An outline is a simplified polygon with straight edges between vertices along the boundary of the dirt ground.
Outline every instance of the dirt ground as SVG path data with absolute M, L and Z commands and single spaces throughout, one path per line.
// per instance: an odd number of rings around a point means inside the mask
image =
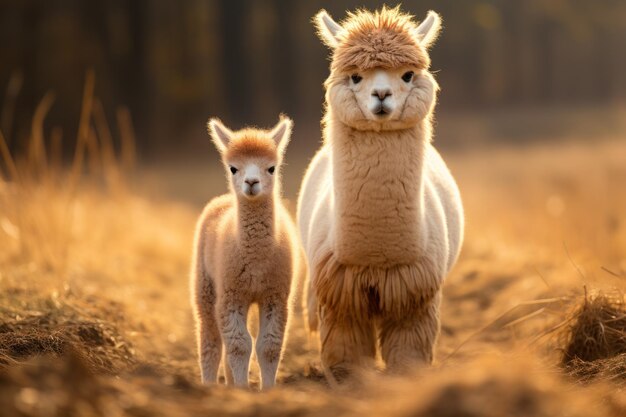
M 563 364 L 579 309 L 600 293 L 610 294 L 617 307 L 606 320 L 612 324 L 624 322 L 623 295 L 626 280 L 626 141 L 618 139 L 602 141 L 575 139 L 555 144 L 495 145 L 445 152 L 445 157 L 460 185 L 466 210 L 466 236 L 461 258 L 445 283 L 441 331 L 434 367 L 413 370 L 405 377 L 390 376 L 379 370 L 366 371 L 350 385 L 331 389 L 320 373 L 316 339 L 308 336 L 296 311 L 276 388 L 259 394 L 257 366 L 252 366 L 252 389 L 200 385 L 189 299 L 188 276 L 193 227 L 202 206 L 197 203 L 225 190 L 221 166 L 208 156 L 204 166 L 189 164 L 162 170 L 151 168 L 136 173 L 132 185 L 112 187 L 100 179 L 87 179 L 75 187 L 47 178 L 35 182 L 0 181 L 0 416 L 30 416 L 478 416 L 626 416 L 626 351 L 619 350 L 626 338 L 626 328 L 613 332 L 613 369 L 584 378 Z M 287 197 L 292 200 L 307 158 L 289 160 Z

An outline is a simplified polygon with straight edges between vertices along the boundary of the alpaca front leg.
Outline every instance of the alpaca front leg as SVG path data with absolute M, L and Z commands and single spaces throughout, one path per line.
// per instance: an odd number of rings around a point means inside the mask
M 383 319 L 381 323 L 380 338 L 381 354 L 388 370 L 395 373 L 403 373 L 413 365 L 420 364 L 432 364 L 434 357 L 434 349 L 440 330 L 440 319 L 439 315 L 440 293 L 429 304 L 413 314 L 407 314 L 407 317 L 400 318 L 396 317 Z
M 197 330 L 197 341 L 199 356 L 202 383 L 213 383 L 217 382 L 217 375 L 222 353 L 222 342 L 219 330 L 217 324 L 217 318 L 215 312 L 216 295 L 213 281 L 202 269 L 197 273 L 201 275 L 197 280 L 196 294 Z
M 327 307 L 323 307 L 320 312 L 320 330 L 322 363 L 325 369 L 329 369 L 334 378 L 340 381 L 347 378 L 351 370 L 356 367 L 373 365 L 376 353 L 375 334 L 373 323 L 367 317 L 357 317 L 353 315 L 339 315 L 331 311 Z
M 248 386 L 248 374 L 251 351 L 252 351 L 252 340 L 246 326 L 247 316 L 247 308 L 241 307 L 232 307 L 224 309 L 221 314 L 222 330 L 222 337 L 224 341 L 226 356 L 225 367 L 226 365 L 227 382 L 229 382 L 229 368 L 232 375 L 232 383 L 236 386 Z
M 224 358 L 223 362 L 224 366 L 225 380 L 227 385 L 234 385 L 234 382 L 233 373 L 228 362 L 227 356 L 224 352 Z
M 213 383 L 217 382 L 217 375 L 222 354 L 222 342 L 218 327 L 214 316 L 205 316 L 200 318 L 198 333 L 198 344 L 200 360 L 201 378 L 203 383 Z
M 273 387 L 275 383 L 277 369 L 280 361 L 288 313 L 287 300 L 285 296 L 285 299 L 267 300 L 260 305 L 260 328 L 256 346 L 257 357 L 261 371 L 262 383 L 262 389 L 267 389 Z

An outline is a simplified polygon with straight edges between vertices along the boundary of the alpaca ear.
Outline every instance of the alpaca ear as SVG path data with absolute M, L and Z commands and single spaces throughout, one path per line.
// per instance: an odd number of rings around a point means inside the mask
M 441 17 L 437 13 L 433 11 L 429 11 L 426 18 L 422 22 L 414 31 L 414 35 L 417 39 L 420 44 L 426 48 L 430 47 L 438 37 L 441 27 Z
M 326 45 L 332 49 L 336 48 L 339 42 L 338 37 L 339 32 L 343 30 L 342 26 L 335 22 L 332 17 L 323 9 L 318 12 L 314 18 L 314 23 L 317 29 L 319 37 Z
M 272 130 L 270 134 L 272 138 L 275 142 L 277 147 L 280 154 L 283 154 L 286 147 L 290 140 L 292 130 L 293 126 L 293 121 L 285 115 L 281 115 L 278 123 Z
M 233 137 L 233 132 L 225 126 L 218 118 L 213 118 L 209 120 L 207 125 L 209 134 L 211 137 L 219 152 L 221 153 L 225 151 Z

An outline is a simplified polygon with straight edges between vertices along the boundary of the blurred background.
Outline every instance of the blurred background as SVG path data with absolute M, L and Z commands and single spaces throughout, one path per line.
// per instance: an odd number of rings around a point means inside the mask
M 345 18 L 345 10 L 380 7 L 381 1 L 195 0 L 176 2 L 164 0 L 0 0 L 0 84 L 5 91 L 1 106 L 3 132 L 14 144 L 28 134 L 36 105 L 50 89 L 57 95 L 45 127 L 58 126 L 69 133 L 76 129 L 80 112 L 83 85 L 87 69 L 95 70 L 96 91 L 109 115 L 120 105 L 128 106 L 134 121 L 140 151 L 145 157 L 162 151 L 188 151 L 206 141 L 205 122 L 209 116 L 218 116 L 235 128 L 244 124 L 272 125 L 281 111 L 295 118 L 297 131 L 318 129 L 323 104 L 323 81 L 328 74 L 328 51 L 316 37 L 310 18 L 321 8 L 325 8 L 338 20 Z M 620 0 L 581 1 L 549 0 L 508 1 L 504 0 L 416 0 L 404 2 L 403 9 L 421 19 L 430 8 L 442 13 L 444 23 L 443 34 L 432 50 L 433 68 L 442 88 L 438 113 L 443 121 L 446 114 L 484 114 L 509 110 L 517 112 L 592 109 L 624 107 L 626 91 L 626 3 Z M 566 126 L 533 116 L 537 129 L 566 130 Z M 502 136 L 514 139 L 525 134 L 515 127 L 532 128 L 527 123 L 511 124 Z M 444 145 L 461 139 L 439 134 Z M 598 127 L 617 122 L 605 115 Z M 579 116 L 563 122 L 580 122 Z M 466 118 L 454 122 L 471 123 Z

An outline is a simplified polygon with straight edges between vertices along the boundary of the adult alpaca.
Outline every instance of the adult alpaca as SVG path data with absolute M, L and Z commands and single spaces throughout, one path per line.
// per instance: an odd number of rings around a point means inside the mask
M 428 70 L 430 61 L 427 51 L 440 31 L 440 17 L 431 11 L 419 26 L 397 8 L 384 8 L 375 12 L 357 11 L 339 25 L 322 9 L 315 18 L 320 37 L 333 50 L 330 76 L 326 81 L 326 113 L 324 119 L 324 143 L 307 169 L 298 201 L 298 224 L 309 263 L 311 280 L 308 300 L 309 324 L 313 329 L 317 326 L 318 312 L 323 365 L 337 377 L 354 367 L 374 360 L 378 336 L 382 358 L 389 369 L 397 371 L 412 363 L 431 363 L 440 326 L 439 307 L 443 280 L 457 259 L 463 237 L 463 209 L 457 185 L 444 162 L 431 143 L 431 121 L 438 85 Z

